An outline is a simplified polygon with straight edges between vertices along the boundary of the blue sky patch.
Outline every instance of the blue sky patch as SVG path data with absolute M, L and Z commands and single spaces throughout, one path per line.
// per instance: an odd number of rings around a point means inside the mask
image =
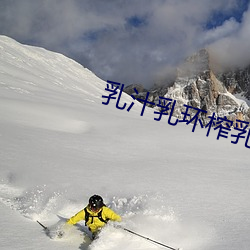
M 248 9 L 249 0 L 239 0 L 237 9 L 234 9 L 232 12 L 228 13 L 223 12 L 223 10 L 219 11 L 215 11 L 212 15 L 209 21 L 205 24 L 206 29 L 212 29 L 222 25 L 225 21 L 231 19 L 229 18 L 233 18 L 239 23 L 241 23 L 244 12 Z
M 128 18 L 127 18 L 126 22 L 127 21 L 128 26 L 138 28 L 142 26 L 145 26 L 147 22 L 147 21 L 146 17 L 141 17 L 134 15 L 136 16 L 132 16 Z

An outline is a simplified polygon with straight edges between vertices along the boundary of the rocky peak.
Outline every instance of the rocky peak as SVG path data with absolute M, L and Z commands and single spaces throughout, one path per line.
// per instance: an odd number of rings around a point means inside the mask
M 163 86 L 151 89 L 150 91 L 150 100 L 158 105 L 159 97 L 165 97 L 177 101 L 174 110 L 174 116 L 178 118 L 182 117 L 182 114 L 185 110 L 184 104 L 207 111 L 207 114 L 202 118 L 205 125 L 208 121 L 207 117 L 213 113 L 220 117 L 226 117 L 234 122 L 238 119 L 250 121 L 250 110 L 246 102 L 235 97 L 233 94 L 237 93 L 244 92 L 246 97 L 250 95 L 249 84 L 250 86 L 250 67 L 244 70 L 238 71 L 233 71 L 221 74 L 215 74 L 212 68 L 210 57 L 208 50 L 203 49 L 189 57 L 178 67 L 176 79 L 171 86 Z M 144 93 L 140 91 L 140 95 L 147 95 L 144 89 Z M 195 109 L 194 112 L 191 116 L 196 114 Z
M 210 65 L 209 55 L 208 51 L 206 49 L 202 49 L 193 55 L 189 57 L 178 67 L 177 72 L 177 77 L 194 77 L 198 75 L 202 75 L 208 73 L 206 72 L 210 70 Z
M 250 100 L 250 64 L 249 66 L 245 68 L 228 70 L 226 72 L 220 73 L 217 74 L 218 79 L 224 83 L 228 91 L 233 94 L 240 94 L 248 100 Z

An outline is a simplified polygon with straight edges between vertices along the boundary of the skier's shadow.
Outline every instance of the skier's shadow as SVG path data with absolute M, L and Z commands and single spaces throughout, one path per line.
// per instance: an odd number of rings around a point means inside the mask
M 90 245 L 92 242 L 92 235 L 90 231 L 89 232 L 88 228 L 78 224 L 74 225 L 76 226 L 77 230 L 81 231 L 83 234 L 83 242 L 80 244 L 79 249 L 84 250 L 88 250 Z
M 86 238 L 88 237 L 86 236 L 84 236 L 84 240 L 79 246 L 79 249 L 82 250 L 88 250 L 91 243 L 90 239 L 85 239 Z M 89 242 L 86 241 L 90 240 L 89 241 Z
M 83 235 L 83 242 L 80 244 L 79 249 L 84 250 L 88 250 L 90 245 L 92 242 L 92 234 L 88 229 L 87 227 L 80 224 L 76 224 L 74 225 Z M 62 221 L 66 222 L 68 219 L 64 217 L 57 215 L 61 221 Z

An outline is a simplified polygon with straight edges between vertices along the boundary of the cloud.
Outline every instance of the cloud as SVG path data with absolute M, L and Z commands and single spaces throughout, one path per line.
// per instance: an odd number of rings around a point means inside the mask
M 214 42 L 218 41 L 233 34 L 237 33 L 240 27 L 240 25 L 233 17 L 228 20 L 225 20 L 223 24 L 222 25 L 212 29 L 204 31 L 204 34 L 201 36 L 200 41 L 201 44 L 210 44 Z
M 249 54 L 250 48 L 250 8 L 244 14 L 241 22 L 236 29 L 233 29 L 233 32 L 229 33 L 225 36 L 220 39 L 215 40 L 214 42 L 210 44 L 210 50 L 213 54 L 214 57 L 218 64 L 223 65 L 226 67 L 244 67 L 250 64 L 250 58 Z M 224 24 L 220 29 L 227 29 L 226 26 L 228 24 Z
M 223 46 L 236 46 L 238 39 L 242 41 L 249 37 L 247 12 L 245 13 L 242 23 L 233 17 L 234 11 L 239 9 L 239 1 L 235 0 L 199 0 L 154 0 L 132 0 L 128 1 L 118 0 L 70 0 L 51 0 L 37 1 L 29 0 L 15 1 L 1 0 L 0 5 L 0 33 L 10 36 L 21 42 L 42 46 L 48 49 L 60 52 L 78 61 L 102 78 L 122 82 L 126 84 L 133 83 L 141 83 L 148 85 L 166 78 L 169 71 L 184 58 L 199 49 L 213 44 L 214 51 L 220 51 Z M 217 24 L 216 19 L 213 29 L 208 30 L 207 25 L 215 17 L 214 13 L 227 17 L 223 23 Z M 237 38 L 232 34 L 238 34 Z M 246 44 L 242 47 L 247 48 Z

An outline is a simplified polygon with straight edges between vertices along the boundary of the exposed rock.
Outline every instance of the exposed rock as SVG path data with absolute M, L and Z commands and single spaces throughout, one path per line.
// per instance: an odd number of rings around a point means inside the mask
M 128 94 L 130 95 L 135 94 L 134 88 L 136 88 L 139 93 L 149 92 L 148 91 L 148 90 L 144 88 L 145 87 L 141 84 L 132 84 L 127 86 L 126 86 L 123 91 Z
M 213 113 L 215 113 L 217 117 L 223 117 L 225 116 L 236 124 L 236 119 L 250 122 L 250 110 L 246 102 L 237 98 L 232 94 L 239 93 L 250 99 L 250 67 L 244 70 L 232 71 L 224 73 L 214 73 L 210 64 L 209 52 L 204 48 L 197 53 L 186 59 L 186 60 L 177 70 L 177 76 L 171 87 L 167 86 L 155 87 L 150 90 L 149 100 L 158 105 L 159 97 L 169 98 L 177 101 L 174 110 L 174 116 L 178 118 L 182 117 L 185 110 L 184 104 L 207 111 L 207 114 L 203 113 L 202 120 L 205 124 L 209 121 L 208 117 Z M 148 91 L 141 86 L 135 85 L 126 88 L 126 93 L 133 94 L 129 89 L 135 87 L 140 92 L 139 96 L 145 98 Z M 191 109 L 191 117 L 196 114 L 197 110 Z
M 234 94 L 241 93 L 242 95 L 243 96 L 249 100 L 250 100 L 250 66 L 249 66 L 244 69 L 229 70 L 226 72 L 218 74 L 218 79 L 219 79 L 223 82 L 230 93 Z

